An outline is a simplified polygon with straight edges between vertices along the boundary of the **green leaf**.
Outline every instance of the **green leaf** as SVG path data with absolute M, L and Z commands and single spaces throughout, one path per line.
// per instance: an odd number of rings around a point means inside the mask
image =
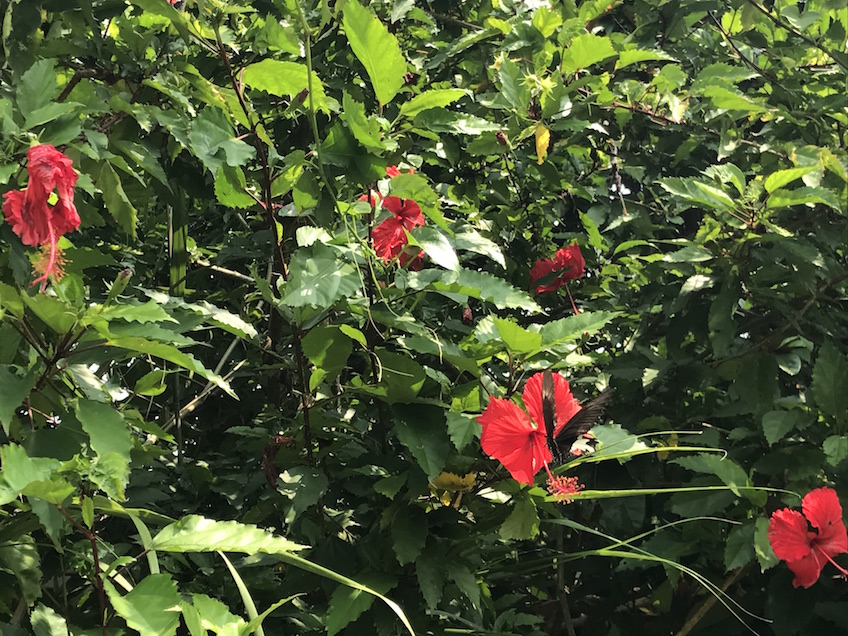
M 821 204 L 826 205 L 835 210 L 840 212 L 844 212 L 846 208 L 844 201 L 842 201 L 831 191 L 824 188 L 800 187 L 793 190 L 789 190 L 779 189 L 772 193 L 767 202 L 767 209 L 777 209 L 777 208 L 816 204 Z
M 539 518 L 535 504 L 531 498 L 526 496 L 517 500 L 513 509 L 509 516 L 500 527 L 499 532 L 501 537 L 506 540 L 528 540 L 535 539 L 539 534 Z
M 294 62 L 270 59 L 266 59 L 249 65 L 245 68 L 241 77 L 245 84 L 250 87 L 277 96 L 293 98 L 303 91 L 308 89 L 309 75 L 306 65 Z M 326 113 L 330 112 L 322 82 L 313 70 L 312 77 L 312 98 L 315 109 Z
M 240 139 L 235 138 L 232 128 L 222 111 L 217 108 L 205 107 L 193 121 L 188 137 L 192 150 L 197 157 L 212 174 L 216 175 L 219 169 L 225 165 L 232 167 L 244 165 L 255 156 L 255 148 Z
M 384 105 L 392 101 L 403 85 L 407 64 L 396 39 L 379 20 L 379 19 L 355 0 L 348 0 L 344 6 L 343 22 L 345 33 L 353 51 L 365 68 L 380 104 Z
M 587 334 L 591 336 L 598 332 L 612 320 L 618 316 L 618 312 L 596 311 L 594 312 L 586 312 L 544 324 L 541 328 L 542 344 L 546 347 L 583 338 Z
M 364 105 L 356 101 L 345 91 L 343 95 L 343 112 L 341 117 L 360 144 L 367 149 L 379 152 L 386 150 L 386 146 L 382 139 L 382 130 L 380 124 L 376 120 L 367 118 Z
M 67 333 L 77 324 L 78 314 L 75 308 L 68 303 L 56 297 L 45 294 L 37 294 L 33 296 L 23 293 L 22 298 L 27 307 L 41 320 L 54 331 L 63 335 Z
M 328 382 L 332 382 L 345 367 L 353 349 L 351 339 L 335 326 L 319 326 L 312 329 L 302 340 L 303 353 L 315 366 L 323 370 Z
M 434 89 L 425 91 L 402 104 L 400 110 L 400 115 L 412 118 L 424 111 L 433 108 L 443 108 L 469 94 L 465 89 Z
M 81 514 L 83 522 L 88 528 L 92 528 L 94 520 L 94 507 L 93 500 L 89 497 L 82 497 L 81 502 Z
M 14 500 L 24 489 L 30 483 L 48 480 L 53 472 L 61 464 L 58 460 L 40 457 L 30 458 L 22 446 L 15 444 L 8 444 L 0 448 L 0 505 L 4 505 Z
M 99 456 L 114 452 L 129 458 L 129 453 L 133 446 L 132 440 L 129 429 L 120 412 L 111 406 L 90 400 L 81 399 L 77 402 L 75 411 L 84 431 L 88 434 L 92 448 Z
M 23 535 L 16 538 L 14 542 L 5 544 L 0 543 L 0 571 L 8 572 L 14 575 L 20 587 L 21 595 L 27 606 L 32 606 L 42 594 L 42 576 L 39 553 L 34 541 L 30 535 Z
M 69 632 L 65 619 L 54 610 L 39 603 L 39 604 L 30 616 L 30 621 L 35 636 L 68 636 Z
M 450 442 L 446 432 L 444 411 L 438 407 L 426 405 L 416 405 L 414 409 L 406 406 L 397 406 L 393 408 L 395 432 L 398 438 L 410 451 L 418 464 L 431 480 L 437 477 L 442 471 L 450 451 Z
M 235 635 L 244 633 L 244 629 L 247 624 L 244 619 L 231 613 L 229 609 L 223 602 L 203 594 L 192 594 L 192 605 L 202 618 L 202 621 L 206 626 L 201 634 L 206 635 L 206 629 L 210 629 L 217 634 L 231 634 Z
M 747 113 L 760 113 L 768 110 L 760 103 L 753 100 L 738 90 L 715 85 L 710 85 L 703 91 L 703 95 L 711 100 L 714 106 L 720 109 L 734 111 L 741 111 Z
M 285 515 L 286 523 L 292 523 L 298 515 L 317 503 L 328 487 L 328 481 L 326 475 L 316 469 L 303 466 L 288 468 L 280 474 L 276 483 L 277 491 L 292 501 L 291 506 Z
M 256 200 L 246 192 L 247 185 L 243 171 L 238 167 L 225 166 L 220 167 L 216 174 L 214 190 L 217 199 L 221 204 L 234 209 L 243 209 L 251 207 L 256 204 Z
M 483 236 L 478 232 L 472 228 L 466 228 L 461 231 L 456 233 L 454 237 L 454 245 L 457 250 L 464 250 L 474 252 L 486 256 L 497 263 L 504 269 L 506 269 L 506 264 L 502 250 L 496 243 Z
M 762 429 L 767 442 L 771 446 L 783 439 L 792 430 L 800 427 L 809 422 L 809 417 L 806 413 L 794 410 L 790 411 L 780 410 L 773 410 L 764 414 L 762 420 Z
M 489 121 L 478 116 L 464 113 L 449 111 L 443 108 L 434 108 L 421 112 L 414 118 L 414 127 L 438 133 L 447 133 L 476 136 L 486 133 L 493 133 L 499 131 L 501 127 L 499 124 Z
M 779 560 L 774 553 L 768 538 L 768 532 L 770 521 L 767 517 L 758 517 L 755 524 L 754 545 L 754 550 L 762 572 L 778 564 Z
M 404 565 L 414 562 L 420 554 L 426 542 L 428 534 L 428 524 L 426 515 L 420 507 L 412 505 L 400 508 L 392 520 L 391 532 L 395 554 L 400 565 Z
M 49 480 L 37 481 L 31 482 L 24 487 L 21 492 L 28 497 L 40 499 L 54 505 L 63 503 L 70 495 L 76 491 L 76 488 L 65 480 L 58 478 L 54 478 Z
M 462 451 L 477 435 L 478 438 L 482 427 L 477 422 L 475 416 L 463 413 L 447 412 L 446 415 L 448 432 L 455 447 L 458 451 Z
M 331 597 L 326 620 L 326 627 L 328 636 L 334 636 L 350 623 L 354 621 L 372 605 L 375 597 L 361 590 L 343 586 L 336 589 Z M 371 588 L 382 593 L 389 591 L 397 583 L 394 579 L 384 574 L 372 573 L 364 573 L 359 575 L 363 582 Z
M 541 313 L 541 307 L 534 301 L 530 295 L 514 287 L 502 279 L 487 273 L 461 269 L 458 276 L 453 272 L 447 272 L 440 281 L 432 282 L 432 287 L 437 290 L 471 297 L 490 302 L 500 309 L 523 309 L 531 313 Z
M 8 365 L 0 365 L 0 385 L 2 389 L 0 393 L 0 423 L 8 437 L 11 424 L 15 417 L 15 413 L 33 389 L 37 381 L 38 375 L 33 369 L 22 377 L 15 372 L 15 367 Z
M 776 171 L 767 177 L 764 184 L 765 189 L 769 194 L 798 179 L 818 168 L 816 165 L 812 165 Z
M 218 551 L 252 554 L 261 553 L 279 555 L 302 549 L 305 547 L 249 524 L 243 524 L 233 521 L 215 521 L 195 515 L 190 515 L 165 527 L 153 538 L 150 549 L 168 552 L 203 552 Z
M 525 84 L 523 74 L 516 64 L 508 58 L 504 57 L 501 63 L 498 73 L 501 85 L 500 91 L 504 98 L 514 107 L 521 110 L 525 110 L 529 104 L 530 94 Z
M 630 49 L 619 53 L 619 58 L 616 63 L 615 69 L 617 70 L 633 64 L 645 61 L 677 61 L 674 57 L 663 51 L 658 49 L 649 50 L 645 49 Z
M 420 589 L 423 596 L 428 607 L 435 608 L 438 604 L 442 597 L 444 584 L 445 580 L 441 561 L 440 557 L 435 550 L 428 549 L 423 552 L 416 562 L 416 574 Z
M 111 497 L 120 501 L 125 500 L 125 489 L 128 483 L 130 469 L 128 457 L 117 452 L 110 452 L 99 454 L 89 467 L 88 478 Z
M 181 597 L 176 584 L 169 574 L 151 574 L 143 578 L 126 596 L 121 596 L 109 580 L 104 580 L 103 584 L 115 612 L 124 619 L 129 627 L 136 630 L 145 636 L 174 636 L 179 625 Z
M 598 443 L 598 448 L 592 456 L 596 459 L 600 459 L 607 455 L 614 455 L 620 463 L 624 463 L 632 457 L 626 456 L 617 457 L 620 454 L 624 454 L 648 448 L 639 438 L 617 424 L 604 424 L 592 427 L 592 433 Z
M 218 375 L 208 369 L 192 355 L 181 351 L 172 345 L 147 340 L 142 337 L 110 337 L 106 343 L 112 346 L 146 354 L 166 360 L 200 375 L 217 386 L 233 398 L 238 399 L 227 382 Z
M 421 365 L 405 355 L 382 349 L 378 349 L 373 353 L 379 361 L 380 383 L 379 388 L 384 389 L 377 394 L 384 396 L 384 401 L 391 403 L 401 402 L 411 402 L 416 399 L 426 379 L 426 373 Z
M 562 70 L 564 74 L 569 75 L 586 68 L 594 64 L 615 56 L 616 52 L 613 47 L 609 38 L 590 34 L 583 34 L 574 38 L 563 54 Z
M 493 318 L 501 339 L 509 352 L 516 354 L 526 354 L 537 350 L 542 345 L 542 335 L 536 332 L 531 332 L 523 328 L 513 321 L 499 318 Z
M 546 38 L 550 37 L 562 24 L 562 18 L 559 11 L 553 11 L 546 6 L 541 6 L 534 14 L 532 20 L 532 25 Z
M 747 490 L 741 492 L 738 488 L 743 487 L 747 488 L 751 486 L 750 480 L 744 469 L 735 462 L 729 458 L 707 453 L 701 453 L 688 457 L 678 458 L 671 461 L 688 469 L 698 472 L 716 475 L 737 496 L 744 496 L 757 505 L 763 505 L 767 493 Z
M 832 466 L 836 466 L 848 456 L 848 436 L 844 435 L 831 435 L 824 440 L 822 448 L 827 458 L 827 462 Z
M 14 94 L 19 110 L 26 117 L 38 109 L 51 103 L 59 93 L 56 75 L 54 68 L 55 60 L 49 59 L 43 59 L 34 63 L 27 71 L 22 74 Z
M 845 358 L 833 344 L 828 341 L 821 348 L 816 359 L 813 371 L 812 391 L 819 409 L 826 414 L 839 419 L 844 419 L 848 408 L 848 391 L 846 385 L 848 378 L 848 363 Z
M 179 324 L 179 321 L 169 314 L 155 301 L 152 300 L 143 304 L 124 304 L 105 307 L 99 305 L 92 308 L 82 317 L 82 325 L 92 324 L 96 320 L 110 321 L 119 319 L 127 321 L 142 323 L 152 323 L 167 322 Z
M 729 534 L 726 541 L 724 558 L 725 571 L 729 571 L 744 566 L 755 557 L 754 541 L 755 529 L 755 524 L 751 522 L 747 522 L 740 526 L 734 527 Z
M 359 275 L 355 267 L 342 259 L 334 249 L 317 242 L 308 248 L 300 248 L 294 252 L 290 264 L 290 277 L 285 289 L 285 296 L 280 300 L 283 304 L 293 307 L 311 306 L 326 309 L 330 308 L 340 299 L 349 297 L 359 289 L 360 285 Z
M 446 269 L 455 271 L 459 269 L 459 262 L 456 254 L 452 246 L 446 237 L 436 229 L 431 227 L 420 227 L 413 229 L 410 233 L 413 240 L 411 243 L 420 246 L 431 259 L 435 263 Z
M 104 204 L 121 229 L 134 239 L 136 238 L 136 227 L 138 220 L 137 210 L 130 201 L 116 172 L 108 161 L 104 161 L 95 182 L 98 188 L 102 193 Z

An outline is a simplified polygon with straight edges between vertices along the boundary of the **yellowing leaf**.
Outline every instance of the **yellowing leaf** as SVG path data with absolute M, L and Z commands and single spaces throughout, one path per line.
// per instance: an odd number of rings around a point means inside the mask
M 547 155 L 550 139 L 550 131 L 541 123 L 539 123 L 536 128 L 535 132 L 536 150 L 538 164 L 541 165 L 544 161 Z
M 454 492 L 468 492 L 473 488 L 475 481 L 475 473 L 469 473 L 461 477 L 456 474 L 448 472 L 442 472 L 431 482 L 434 487 L 438 489 Z

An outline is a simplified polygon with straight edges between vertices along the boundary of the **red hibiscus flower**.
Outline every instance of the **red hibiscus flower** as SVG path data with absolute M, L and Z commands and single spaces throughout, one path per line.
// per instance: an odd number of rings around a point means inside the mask
M 803 498 L 802 507 L 803 515 L 797 511 L 786 508 L 777 511 L 772 515 L 768 531 L 768 538 L 776 556 L 785 562 L 795 575 L 792 586 L 808 588 L 817 581 L 825 565 L 829 561 L 838 569 L 844 578 L 848 576 L 848 572 L 833 560 L 834 556 L 848 551 L 848 535 L 842 517 L 842 509 L 835 491 L 826 486 L 812 491 Z M 813 527 L 817 531 L 810 531 L 809 526 Z
M 538 259 L 530 272 L 530 283 L 532 288 L 536 281 L 556 272 L 562 272 L 549 283 L 536 286 L 536 293 L 545 293 L 553 291 L 565 285 L 567 281 L 581 278 L 585 272 L 585 263 L 576 240 L 574 243 L 557 251 L 553 259 Z
M 405 174 L 400 171 L 395 164 L 386 168 L 386 173 L 388 177 L 393 178 L 402 174 Z M 410 168 L 406 174 L 414 174 L 414 169 Z
M 393 196 L 383 198 L 382 207 L 390 212 L 391 216 L 374 228 L 372 234 L 376 254 L 386 262 L 402 255 L 403 248 L 408 242 L 406 231 L 424 225 L 424 218 L 419 205 L 411 199 L 403 199 Z M 405 264 L 407 259 L 401 258 L 401 265 Z
M 548 487 L 553 494 L 567 501 L 569 494 L 574 494 L 579 488 L 575 478 L 556 477 L 551 473 L 548 465 L 553 459 L 546 440 L 542 402 L 543 373 L 537 373 L 530 377 L 526 383 L 522 395 L 526 412 L 510 400 L 493 397 L 484 411 L 477 419 L 482 426 L 481 445 L 485 453 L 498 459 L 518 482 L 532 485 L 535 474 L 544 467 L 548 475 Z M 581 410 L 581 406 L 571 393 L 568 382 L 558 373 L 553 373 L 557 422 L 554 430 L 555 436 L 577 412 Z
M 73 201 L 73 192 L 78 176 L 74 170 L 70 159 L 51 145 L 44 144 L 31 147 L 27 153 L 29 181 L 25 189 L 4 193 L 3 211 L 6 220 L 25 245 L 42 247 L 42 257 L 35 265 L 36 272 L 41 274 L 32 284 L 41 283 L 43 292 L 49 275 L 57 280 L 63 275 L 62 266 L 64 262 L 61 251 L 57 244 L 61 236 L 78 228 L 81 222 Z M 58 198 L 55 205 L 49 206 L 48 199 L 55 190 Z

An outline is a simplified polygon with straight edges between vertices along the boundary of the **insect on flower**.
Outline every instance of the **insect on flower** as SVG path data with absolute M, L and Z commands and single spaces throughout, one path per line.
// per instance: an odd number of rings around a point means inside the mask
M 41 144 L 32 147 L 27 151 L 29 180 L 25 189 L 10 191 L 4 194 L 3 211 L 7 222 L 25 245 L 41 247 L 42 255 L 33 267 L 38 276 L 31 285 L 41 283 L 41 292 L 45 290 L 48 277 L 58 281 L 63 275 L 64 258 L 58 243 L 61 236 L 78 228 L 80 224 L 80 219 L 73 201 L 73 192 L 78 176 L 73 168 L 71 159 L 51 145 Z M 48 201 L 55 190 L 58 198 L 52 207 Z
M 598 421 L 612 392 L 607 390 L 582 406 L 574 397 L 567 381 L 560 374 L 547 371 L 533 375 L 527 380 L 522 395 L 526 412 L 509 400 L 494 397 L 477 420 L 482 425 L 481 444 L 484 452 L 498 459 L 516 480 L 525 484 L 532 484 L 535 473 L 544 468 L 548 476 L 548 489 L 556 497 L 567 502 L 580 488 L 576 478 L 554 476 L 549 467 L 550 463 L 563 457 L 560 448 L 567 448 Z
M 842 509 L 836 492 L 832 488 L 823 487 L 810 492 L 803 498 L 802 505 L 803 515 L 797 511 L 786 508 L 774 512 L 771 518 L 768 531 L 768 539 L 776 556 L 785 562 L 795 576 L 792 586 L 809 588 L 817 581 L 825 565 L 829 562 L 834 565 L 844 578 L 848 578 L 848 570 L 840 566 L 832 558 L 841 553 L 848 552 L 848 534 L 842 518 Z M 816 531 L 810 531 L 809 526 L 813 527 Z

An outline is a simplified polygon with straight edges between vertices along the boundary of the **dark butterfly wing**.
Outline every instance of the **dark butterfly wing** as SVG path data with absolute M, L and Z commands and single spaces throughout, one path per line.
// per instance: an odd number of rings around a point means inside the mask
M 572 417 L 555 438 L 555 443 L 565 448 L 570 448 L 575 441 L 599 422 L 603 415 L 607 403 L 614 393 L 614 389 L 608 387 L 595 398 L 582 404 L 582 409 Z
M 551 370 L 546 370 L 543 372 L 542 393 L 542 408 L 547 442 L 549 447 L 555 456 L 559 454 L 557 442 L 554 436 L 554 431 L 556 427 L 556 415 L 555 392 L 554 382 Z

